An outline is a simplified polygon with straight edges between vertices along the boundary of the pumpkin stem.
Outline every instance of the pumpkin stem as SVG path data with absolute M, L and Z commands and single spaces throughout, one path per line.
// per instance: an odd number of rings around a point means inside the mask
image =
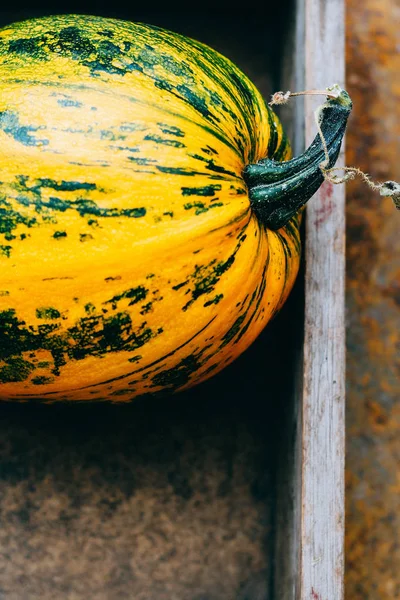
M 275 105 L 279 105 L 286 104 L 291 97 L 299 96 L 304 95 L 324 95 L 330 98 L 337 98 L 340 92 L 340 88 L 335 86 L 326 90 L 309 90 L 297 92 L 293 92 L 289 91 L 285 92 L 281 91 L 275 92 L 271 97 L 271 101 L 268 103 L 270 106 Z
M 251 206 L 258 219 L 268 228 L 274 230 L 283 227 L 316 192 L 324 180 L 324 171 L 333 167 L 337 160 L 349 116 L 352 106 L 352 102 L 347 92 L 336 85 L 327 89 L 328 100 L 318 110 L 318 133 L 309 147 L 303 154 L 288 161 L 280 162 L 268 158 L 262 159 L 258 163 L 247 165 L 244 170 L 243 177 L 248 187 Z M 334 91 L 336 96 L 331 96 Z

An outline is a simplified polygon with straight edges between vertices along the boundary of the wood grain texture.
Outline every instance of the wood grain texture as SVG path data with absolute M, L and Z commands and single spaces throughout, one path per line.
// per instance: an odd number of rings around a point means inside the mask
M 344 481 L 344 408 L 345 384 L 344 291 L 345 255 L 344 187 L 324 183 L 310 203 L 306 212 L 305 281 L 305 325 L 302 428 L 303 435 L 301 530 L 300 579 L 298 597 L 302 600 L 340 600 L 343 596 Z M 335 82 L 344 87 L 344 3 L 340 0 L 305 0 L 305 89 L 324 89 Z M 310 144 L 316 133 L 313 111 L 320 101 L 313 97 L 305 97 L 306 128 L 306 144 Z M 343 156 L 337 164 L 342 164 Z
M 346 486 L 346 543 L 345 596 L 352 600 L 392 600 L 400 598 L 400 401 L 400 212 L 395 210 L 391 201 L 369 190 L 362 181 L 357 179 L 347 188 L 347 277 L 346 281 L 347 331 Z M 347 163 L 356 166 L 369 173 L 375 181 L 400 180 L 400 29 L 400 0 L 368 0 L 360 4 L 357 0 L 348 0 L 346 11 L 346 51 L 348 90 L 354 101 L 353 116 L 349 124 L 347 140 Z
M 281 424 L 282 436 L 278 461 L 275 563 L 275 598 L 282 600 L 340 600 L 343 596 L 344 463 L 344 276 L 345 270 L 344 223 L 344 189 L 324 184 L 307 207 L 304 263 L 305 271 L 300 274 L 301 285 L 295 291 L 298 295 L 298 307 L 302 306 L 301 295 L 306 296 L 302 315 L 298 314 L 298 325 L 304 326 L 304 341 L 301 330 L 296 333 L 303 346 L 297 348 L 293 370 L 298 386 L 292 388 L 293 399 L 287 402 Z M 305 89 L 325 88 L 334 83 L 344 86 L 344 19 L 342 2 L 328 2 L 316 0 L 297 0 L 288 38 L 293 41 L 286 48 L 281 89 L 295 91 Z M 317 133 L 313 112 L 324 98 L 307 97 L 294 100 L 280 110 L 281 120 L 291 122 L 290 128 L 294 141 L 294 153 L 299 154 L 309 144 Z M 343 151 L 337 164 L 343 164 Z M 304 137 L 304 114 L 306 121 Z

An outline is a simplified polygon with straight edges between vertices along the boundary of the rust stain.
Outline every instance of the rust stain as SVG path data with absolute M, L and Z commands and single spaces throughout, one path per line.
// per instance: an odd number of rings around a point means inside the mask
M 393 600 L 400 597 L 400 431 L 400 213 L 394 209 L 391 200 L 370 191 L 360 179 L 347 184 L 347 282 L 347 363 L 346 464 L 345 597 L 354 600 Z M 348 0 L 346 4 L 346 53 L 347 87 L 354 104 L 346 138 L 346 164 L 358 167 L 369 174 L 374 181 L 400 180 L 400 39 L 399 34 L 400 0 Z
M 382 292 L 387 298 L 393 300 L 400 308 L 400 269 L 396 277 L 391 284 L 389 284 L 387 288 L 382 288 Z
M 321 186 L 319 192 L 319 196 L 320 206 L 317 207 L 316 212 L 316 218 L 314 223 L 316 227 L 320 226 L 328 219 L 332 212 L 334 208 L 334 204 L 332 200 L 333 190 L 333 185 L 330 181 L 325 181 Z
M 316 592 L 315 591 L 313 587 L 312 586 L 311 593 L 311 600 L 322 600 L 320 594 Z

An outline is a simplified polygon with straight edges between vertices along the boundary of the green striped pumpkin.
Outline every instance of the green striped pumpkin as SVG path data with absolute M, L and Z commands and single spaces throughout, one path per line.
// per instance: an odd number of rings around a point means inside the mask
M 0 31 L 0 399 L 95 400 L 127 401 L 142 394 L 183 390 L 215 374 L 244 352 L 284 303 L 296 279 L 301 251 L 299 229 L 301 207 L 323 181 L 317 162 L 323 159 L 321 143 L 297 159 L 290 160 L 290 148 L 278 119 L 252 83 L 231 61 L 199 42 L 150 25 L 82 15 L 60 15 L 13 23 Z M 336 159 L 350 108 L 347 94 L 342 92 L 340 101 L 327 101 L 323 126 L 333 164 Z

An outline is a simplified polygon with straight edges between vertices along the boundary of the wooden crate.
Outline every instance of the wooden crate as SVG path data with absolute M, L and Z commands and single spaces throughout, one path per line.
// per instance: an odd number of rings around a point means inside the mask
M 190 392 L 168 399 L 138 402 L 128 406 L 57 406 L 1 405 L 0 526 L 0 597 L 6 600 L 122 600 L 340 600 L 343 595 L 344 457 L 344 189 L 324 184 L 306 209 L 304 264 L 287 305 L 249 350 L 221 374 Z M 198 15 L 175 5 L 163 12 L 161 3 L 145 8 L 76 9 L 63 1 L 55 12 L 84 12 L 154 23 L 200 39 L 226 54 L 250 76 L 268 100 L 274 90 L 324 88 L 333 83 L 344 84 L 344 33 L 343 0 L 285 0 L 250 10 L 228 12 L 205 4 Z M 291 103 L 278 111 L 293 142 L 296 155 L 316 134 L 312 110 L 323 98 L 292 99 Z M 19 19 L 53 12 L 21 6 L 18 12 L 0 12 L 1 25 Z

